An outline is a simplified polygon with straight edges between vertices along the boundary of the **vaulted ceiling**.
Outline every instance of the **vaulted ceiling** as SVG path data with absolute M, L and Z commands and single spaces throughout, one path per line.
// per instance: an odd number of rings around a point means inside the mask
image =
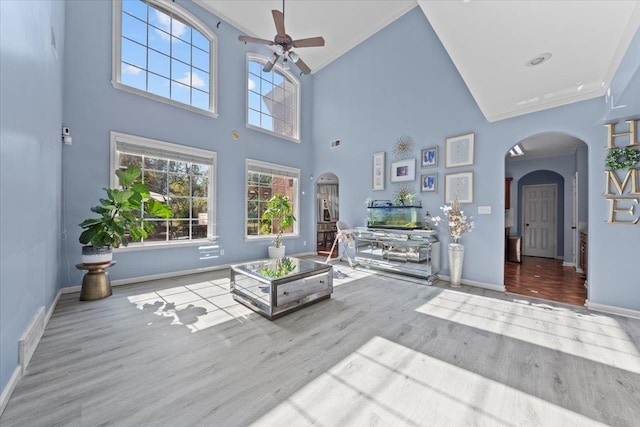
M 640 27 L 640 0 L 590 0 L 521 1 L 463 0 L 440 1 L 402 0 L 350 0 L 332 1 L 310 0 L 290 0 L 285 3 L 286 31 L 295 39 L 322 35 L 327 42 L 324 48 L 304 48 L 299 52 L 309 67 L 316 72 L 413 8 L 419 6 L 434 29 L 487 120 L 494 121 L 604 95 L 633 37 Z M 271 9 L 282 10 L 283 4 L 281 0 L 193 0 L 248 35 L 271 40 L 275 33 Z

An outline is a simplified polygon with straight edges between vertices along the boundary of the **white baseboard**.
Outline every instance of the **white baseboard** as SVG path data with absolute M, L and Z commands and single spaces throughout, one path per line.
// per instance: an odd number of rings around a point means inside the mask
M 49 309 L 45 318 L 44 325 L 45 323 L 45 329 L 59 301 L 62 294 L 62 289 L 60 289 L 57 294 Z
M 22 376 L 22 369 L 19 364 L 15 369 L 12 375 L 4 389 L 0 395 L 0 416 L 2 415 L 14 390 Z
M 111 286 L 118 286 L 147 281 L 170 278 L 193 274 L 204 273 L 229 268 L 231 264 L 224 264 L 222 265 L 214 266 L 210 267 L 176 271 L 144 276 L 135 277 L 124 279 L 111 280 Z M 77 287 L 79 292 L 81 287 Z
M 61 294 L 78 293 L 81 291 L 81 286 L 79 285 L 77 286 L 70 286 L 61 288 L 60 292 Z
M 629 309 L 613 306 L 591 302 L 587 300 L 585 304 L 588 309 L 590 310 L 602 312 L 610 314 L 614 314 L 637 319 L 640 319 L 640 311 Z
M 563 262 L 562 266 L 565 267 L 575 267 L 575 263 L 571 262 Z
M 23 375 L 33 355 L 44 332 L 45 326 L 45 306 L 41 306 L 37 309 L 36 313 L 28 327 L 24 331 L 18 342 L 18 366 L 22 367 L 21 372 Z
M 577 268 L 576 266 L 576 273 L 580 274 L 584 274 L 584 270 L 578 266 Z
M 298 257 L 304 257 L 313 256 L 317 256 L 317 252 L 302 252 L 304 253 L 299 253 L 291 255 L 291 256 Z
M 34 352 L 38 345 L 61 296 L 67 288 L 61 288 L 58 292 L 46 314 L 44 314 L 44 305 L 38 309 L 34 319 L 25 331 L 19 341 L 18 347 L 19 353 L 19 363 L 16 367 L 8 383 L 0 396 L 0 414 L 1 416 L 17 384 L 22 377 Z M 78 293 L 80 287 L 78 286 Z
M 461 284 L 490 290 L 501 292 L 506 292 L 506 288 L 502 285 L 497 285 L 465 279 L 461 279 Z M 441 280 L 450 281 L 450 276 L 438 274 L 438 278 Z

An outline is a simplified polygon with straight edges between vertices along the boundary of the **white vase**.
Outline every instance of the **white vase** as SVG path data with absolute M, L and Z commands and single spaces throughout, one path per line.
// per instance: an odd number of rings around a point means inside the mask
M 282 245 L 280 247 L 270 246 L 268 247 L 269 257 L 271 259 L 279 259 L 284 257 L 285 253 L 285 247 L 286 246 Z
M 461 275 L 464 256 L 464 245 L 459 243 L 449 243 L 448 250 L 449 260 L 450 278 L 450 282 L 452 287 L 461 287 Z

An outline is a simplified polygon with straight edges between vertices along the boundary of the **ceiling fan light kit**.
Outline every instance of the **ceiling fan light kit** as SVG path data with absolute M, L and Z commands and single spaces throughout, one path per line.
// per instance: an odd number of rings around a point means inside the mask
M 285 31 L 284 18 L 284 0 L 283 1 L 283 11 L 276 10 L 272 10 L 272 13 L 276 30 L 276 34 L 273 41 L 244 35 L 237 36 L 241 42 L 248 42 L 262 44 L 270 46 L 275 46 L 274 50 L 274 54 L 264 66 L 263 71 L 269 72 L 280 57 L 283 56 L 282 68 L 289 71 L 289 60 L 294 63 L 300 70 L 302 74 L 308 74 L 312 71 L 304 62 L 297 53 L 291 50 L 292 48 L 315 47 L 319 47 L 324 46 L 325 42 L 322 36 L 314 37 L 297 40 L 293 40 Z

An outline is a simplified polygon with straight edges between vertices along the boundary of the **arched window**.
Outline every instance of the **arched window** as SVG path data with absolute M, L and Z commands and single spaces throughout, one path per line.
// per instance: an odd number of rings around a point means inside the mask
M 217 48 L 215 35 L 202 22 L 179 6 L 172 2 L 164 0 L 115 0 L 114 4 L 113 77 L 113 85 L 117 88 L 216 117 L 216 102 L 215 86 L 216 76 L 215 59 Z
M 279 64 L 275 64 L 271 72 L 264 72 L 263 68 L 269 58 L 254 54 L 247 54 L 247 65 L 248 82 L 247 91 L 247 127 L 277 135 L 295 142 L 300 142 L 299 116 L 300 104 L 300 83 L 291 72 L 283 69 Z

